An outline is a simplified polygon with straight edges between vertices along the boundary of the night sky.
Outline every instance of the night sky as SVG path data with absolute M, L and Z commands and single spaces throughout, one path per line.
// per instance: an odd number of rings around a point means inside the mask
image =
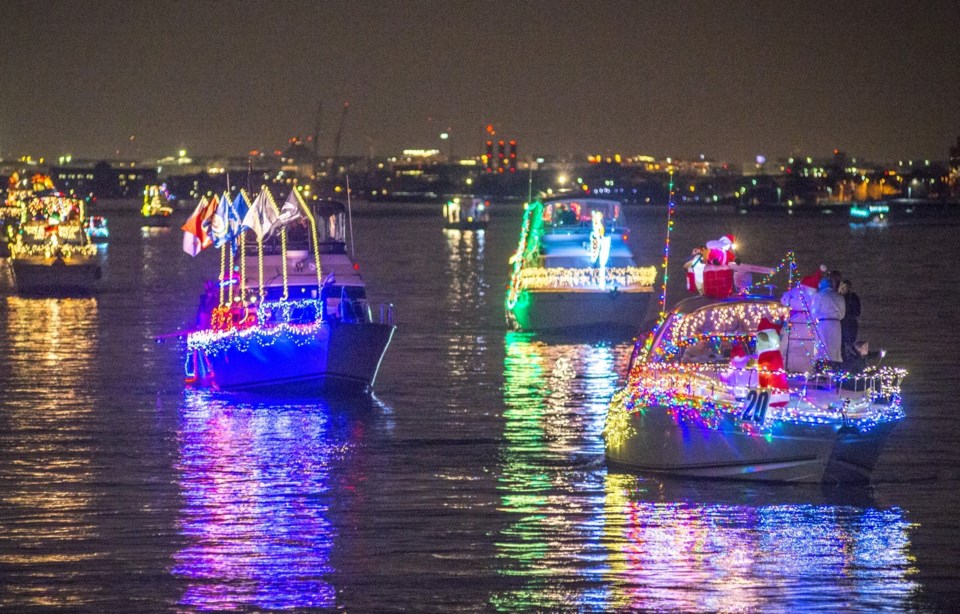
M 612 153 L 711 158 L 743 163 L 761 153 L 770 159 L 793 154 L 828 156 L 834 148 L 875 161 L 921 158 L 943 160 L 960 132 L 960 1 L 868 2 L 837 0 L 826 2 L 641 2 L 590 0 L 571 2 L 420 2 L 393 0 L 339 2 L 69 1 L 6 0 L 0 8 L 0 155 L 5 158 L 22 155 L 146 158 L 170 155 L 182 146 L 194 155 L 243 154 L 252 149 L 281 149 L 290 136 L 313 134 L 318 100 L 324 109 L 321 150 L 331 152 L 343 102 L 350 101 L 340 153 L 386 155 L 411 147 L 449 149 L 438 135 L 449 128 L 455 155 L 481 154 L 486 124 L 493 124 L 498 138 L 518 139 L 521 154 Z

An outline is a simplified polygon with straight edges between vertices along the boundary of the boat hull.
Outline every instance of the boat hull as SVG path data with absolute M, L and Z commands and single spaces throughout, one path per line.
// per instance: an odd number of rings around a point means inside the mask
M 515 328 L 525 331 L 539 331 L 544 332 L 606 327 L 636 332 L 650 319 L 652 303 L 652 290 L 619 290 L 527 290 L 522 292 L 517 303 L 510 312 Z
M 881 423 L 866 432 L 847 431 L 832 424 L 801 424 L 787 423 L 775 425 L 770 434 L 749 435 L 730 416 L 715 427 L 673 417 L 663 408 L 653 407 L 630 415 L 630 435 L 617 445 L 606 442 L 606 457 L 610 464 L 644 472 L 672 474 L 700 478 L 809 483 L 867 483 L 887 436 L 896 422 Z
M 18 293 L 27 295 L 90 294 L 95 290 L 97 283 L 102 276 L 102 271 L 99 261 L 92 259 L 71 259 L 67 260 L 36 258 L 14 258 L 11 263 Z
M 221 390 L 245 390 L 317 393 L 330 391 L 351 392 L 364 392 L 373 386 L 383 356 L 392 338 L 395 326 L 386 324 L 328 322 L 317 328 L 314 333 L 307 335 L 285 332 L 272 336 L 249 335 L 242 343 L 236 343 L 217 351 L 198 351 L 191 358 L 197 361 L 198 370 L 195 384 Z

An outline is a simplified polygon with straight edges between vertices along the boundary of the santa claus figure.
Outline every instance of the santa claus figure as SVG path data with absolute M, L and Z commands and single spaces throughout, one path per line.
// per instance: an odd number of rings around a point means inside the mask
M 788 384 L 782 355 L 780 351 L 780 344 L 779 329 L 768 319 L 764 317 L 759 322 L 756 338 L 757 363 L 759 368 L 759 386 L 768 390 L 770 394 L 770 406 L 785 406 L 789 399 Z
M 708 264 L 723 265 L 733 264 L 736 260 L 735 247 L 735 243 L 733 235 L 723 235 L 720 239 L 705 243 L 708 250 L 708 255 L 706 259 Z

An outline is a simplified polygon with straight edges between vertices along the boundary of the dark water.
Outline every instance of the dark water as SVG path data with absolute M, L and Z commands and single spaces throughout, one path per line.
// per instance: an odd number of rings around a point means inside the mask
M 497 215 L 484 235 L 442 230 L 436 216 L 359 215 L 354 219 L 356 248 L 373 299 L 394 302 L 398 327 L 372 398 L 349 401 L 217 396 L 182 388 L 182 349 L 175 340 L 159 345 L 152 338 L 190 325 L 201 281 L 219 266 L 212 252 L 192 259 L 181 252 L 179 231 L 140 231 L 137 218 L 112 215 L 107 287 L 96 299 L 49 300 L 0 295 L 0 606 L 6 610 L 167 611 L 306 609 L 459 611 L 934 611 L 960 608 L 960 453 L 958 268 L 947 257 L 958 227 L 916 226 L 854 232 L 840 218 L 679 216 L 671 245 L 675 264 L 697 243 L 733 231 L 746 261 L 775 264 L 791 246 L 806 271 L 823 262 L 852 278 L 864 304 L 860 336 L 889 350 L 887 361 L 910 369 L 903 396 L 908 417 L 893 434 L 870 489 L 764 486 L 654 478 L 609 472 L 603 462 L 601 432 L 608 398 L 619 384 L 631 348 L 629 340 L 550 338 L 506 332 L 502 306 L 510 253 L 518 240 L 519 213 Z M 661 262 L 665 219 L 628 210 L 642 262 Z

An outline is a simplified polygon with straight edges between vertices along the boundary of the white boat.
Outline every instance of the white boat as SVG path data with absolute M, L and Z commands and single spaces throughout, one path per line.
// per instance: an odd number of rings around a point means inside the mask
M 470 230 L 485 229 L 489 222 L 489 215 L 490 203 L 482 198 L 457 196 L 443 205 L 444 226 L 449 229 Z
M 519 246 L 511 260 L 513 269 L 506 301 L 507 319 L 514 329 L 530 331 L 551 331 L 607 327 L 635 331 L 647 321 L 655 304 L 653 299 L 656 267 L 637 267 L 628 243 L 629 230 L 623 223 L 621 202 L 595 198 L 555 198 L 526 204 Z
M 793 326 L 799 325 L 795 313 L 770 296 L 737 295 L 722 299 L 699 296 L 681 301 L 646 340 L 637 343 L 626 386 L 613 396 L 604 433 L 608 463 L 641 471 L 705 478 L 798 482 L 867 482 L 887 436 L 903 416 L 899 386 L 906 373 L 902 369 L 874 366 L 848 373 L 839 364 L 819 362 L 806 373 L 785 372 L 776 329 L 770 323 L 791 321 Z
M 305 392 L 343 391 L 356 392 L 369 390 L 374 384 L 382 359 L 394 333 L 392 305 L 382 305 L 375 311 L 367 301 L 365 285 L 357 264 L 346 254 L 345 205 L 334 201 L 323 201 L 307 205 L 294 193 L 298 213 L 270 237 L 246 246 L 244 259 L 237 258 L 240 276 L 224 276 L 220 284 L 210 283 L 206 303 L 214 308 L 201 308 L 199 328 L 187 335 L 187 383 L 222 390 L 271 390 Z
M 92 293 L 102 276 L 101 262 L 95 246 L 91 244 L 85 230 L 85 215 L 82 201 L 57 195 L 38 197 L 23 202 L 21 220 L 13 240 L 9 243 L 10 260 L 18 293 L 22 294 L 67 295 Z

